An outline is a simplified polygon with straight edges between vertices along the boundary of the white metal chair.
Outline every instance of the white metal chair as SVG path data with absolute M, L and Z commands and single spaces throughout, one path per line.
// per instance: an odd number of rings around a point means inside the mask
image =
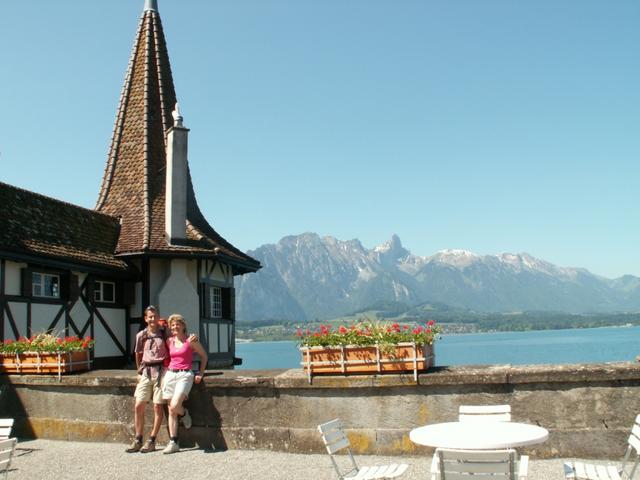
M 480 405 L 476 406 L 464 405 L 459 406 L 459 422 L 468 421 L 498 421 L 507 422 L 511 421 L 511 409 L 510 405 Z
M 10 467 L 11 461 L 17 442 L 17 438 L 11 438 L 9 439 L 0 440 L 0 472 L 4 472 L 5 479 L 8 475 L 8 471 Z
M 0 418 L 0 440 L 8 439 L 11 435 L 11 431 L 14 423 L 14 419 L 12 418 Z
M 640 460 L 640 415 L 636 416 L 635 422 L 628 440 L 628 445 L 620 468 L 613 466 L 597 465 L 580 462 L 568 462 L 564 464 L 565 478 L 571 480 L 577 479 L 596 480 L 610 480 L 633 479 Z M 635 460 L 631 461 L 632 452 L 635 454 Z
M 325 446 L 338 476 L 342 480 L 388 479 L 397 477 L 403 474 L 408 468 L 408 464 L 396 464 L 366 467 L 368 466 L 358 467 L 351 451 L 349 441 L 344 431 L 343 423 L 338 418 L 331 421 L 320 425 L 319 424 L 318 429 L 322 437 Z M 335 453 L 343 449 L 347 450 L 350 462 L 340 462 L 336 460 Z M 341 468 L 339 463 L 347 463 L 346 468 Z
M 521 456 L 518 463 L 516 451 L 512 449 L 496 450 L 465 450 L 436 448 L 432 465 L 431 476 L 432 480 L 471 480 L 479 478 L 486 480 L 519 480 L 526 479 L 528 467 L 528 456 Z

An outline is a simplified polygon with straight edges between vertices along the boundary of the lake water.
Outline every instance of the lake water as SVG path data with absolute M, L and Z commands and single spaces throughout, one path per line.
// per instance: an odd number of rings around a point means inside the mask
M 446 335 L 436 342 L 436 365 L 521 364 L 547 364 L 594 363 L 616 361 L 630 361 L 640 354 L 640 327 L 606 327 L 602 328 L 534 331 Z M 243 364 L 236 369 L 300 368 L 301 357 L 296 342 L 287 341 L 263 342 L 240 343 L 236 344 L 236 356 L 243 358 Z

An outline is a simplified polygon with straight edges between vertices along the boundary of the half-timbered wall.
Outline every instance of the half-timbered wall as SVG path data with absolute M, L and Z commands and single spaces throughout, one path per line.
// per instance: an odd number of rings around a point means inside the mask
M 235 296 L 233 270 L 230 265 L 213 260 L 201 260 L 199 269 L 201 334 L 209 354 L 210 364 L 221 366 L 229 366 L 233 364 L 235 353 Z M 211 293 L 211 287 L 219 287 L 220 303 L 220 311 L 214 315 L 211 309 L 212 302 L 210 297 Z
M 37 265 L 14 262 L 6 259 L 1 261 L 3 274 L 0 279 L 0 329 L 0 338 L 14 340 L 21 336 L 27 337 L 47 330 L 57 335 L 90 336 L 96 340 L 95 358 L 123 364 L 130 352 L 127 347 L 127 309 L 120 297 L 113 305 L 95 302 L 93 291 L 93 280 L 86 272 L 76 271 L 60 271 L 60 278 L 69 284 L 60 289 L 68 291 L 59 298 L 48 298 L 33 296 L 24 292 L 23 272 L 28 268 L 32 271 L 52 271 L 44 266 L 41 270 Z M 118 287 L 118 296 L 123 297 L 123 289 Z

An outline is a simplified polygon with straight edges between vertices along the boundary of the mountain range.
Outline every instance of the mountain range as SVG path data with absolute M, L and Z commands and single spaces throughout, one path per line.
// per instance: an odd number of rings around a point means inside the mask
M 358 239 L 342 241 L 330 236 L 321 237 L 314 233 L 283 237 L 277 244 L 267 244 L 246 253 L 262 262 L 263 268 L 255 274 L 242 276 L 236 285 L 237 317 L 239 321 L 282 320 L 296 321 L 323 320 L 351 314 L 386 302 L 408 308 L 433 303 L 480 312 L 547 311 L 574 313 L 617 312 L 640 311 L 640 277 L 628 275 L 611 280 L 591 273 L 587 269 L 560 267 L 525 253 L 490 255 L 478 255 L 465 250 L 444 250 L 427 257 L 414 255 L 402 245 L 400 238 L 396 234 L 387 242 L 372 249 L 365 248 Z

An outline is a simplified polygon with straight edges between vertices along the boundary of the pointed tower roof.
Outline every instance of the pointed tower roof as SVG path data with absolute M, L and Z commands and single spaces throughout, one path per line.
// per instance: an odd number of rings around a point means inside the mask
M 165 233 L 166 138 L 168 129 L 173 125 L 172 111 L 177 104 L 168 53 L 156 0 L 145 0 L 144 8 L 139 24 L 118 107 L 110 150 L 96 207 L 97 211 L 120 218 L 121 230 L 116 249 L 116 255 L 127 256 L 167 255 L 172 256 L 216 256 L 234 265 L 238 274 L 260 269 L 260 263 L 237 249 L 218 234 L 205 219 L 197 204 L 190 173 L 187 174 L 187 199 L 186 240 L 177 245 L 168 243 Z

